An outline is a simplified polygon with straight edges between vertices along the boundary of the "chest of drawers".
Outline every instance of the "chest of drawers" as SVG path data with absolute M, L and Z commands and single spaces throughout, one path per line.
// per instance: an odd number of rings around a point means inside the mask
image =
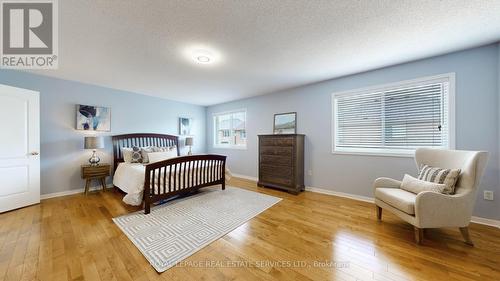
M 304 189 L 304 140 L 305 136 L 300 134 L 284 134 L 282 135 L 259 135 L 259 178 L 258 185 L 282 189 L 292 193 L 297 194 Z

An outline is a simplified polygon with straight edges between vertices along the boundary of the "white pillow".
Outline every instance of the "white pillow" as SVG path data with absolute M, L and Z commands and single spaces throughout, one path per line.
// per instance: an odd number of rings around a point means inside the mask
M 141 163 L 149 163 L 149 159 L 148 154 L 151 153 L 155 152 L 155 147 L 151 146 L 152 147 L 141 147 L 141 151 L 143 162 Z
M 161 152 L 156 152 L 148 153 L 149 163 L 153 163 L 177 157 L 177 151 L 175 150 L 171 150 L 173 151 Z
M 132 148 L 127 147 L 123 147 L 121 148 L 124 161 L 124 162 L 129 163 L 133 162 L 132 161 L 132 152 L 133 152 Z
M 417 194 L 424 191 L 430 191 L 439 193 L 443 193 L 445 190 L 447 186 L 446 184 L 440 184 L 417 179 L 407 174 L 406 173 L 401 184 L 401 189 Z

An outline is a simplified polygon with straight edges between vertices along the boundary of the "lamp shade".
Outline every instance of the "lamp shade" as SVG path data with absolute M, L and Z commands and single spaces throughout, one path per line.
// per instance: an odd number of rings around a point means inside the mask
M 193 137 L 186 137 L 185 140 L 185 145 L 188 146 L 192 146 L 193 144 Z
M 102 137 L 99 137 L 91 136 L 89 137 L 85 137 L 84 140 L 84 149 L 103 149 L 104 147 L 104 142 Z

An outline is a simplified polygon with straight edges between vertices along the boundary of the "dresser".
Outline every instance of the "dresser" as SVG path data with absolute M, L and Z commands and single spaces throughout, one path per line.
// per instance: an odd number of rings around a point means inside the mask
M 259 178 L 258 185 L 282 189 L 294 194 L 297 194 L 304 189 L 304 143 L 305 135 L 299 134 L 282 134 L 280 135 L 259 135 Z

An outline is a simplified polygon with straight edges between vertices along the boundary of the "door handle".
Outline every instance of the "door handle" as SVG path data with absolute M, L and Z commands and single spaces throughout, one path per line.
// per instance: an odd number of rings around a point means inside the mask
M 39 153 L 37 152 L 31 152 L 30 155 L 35 156 L 39 155 Z

